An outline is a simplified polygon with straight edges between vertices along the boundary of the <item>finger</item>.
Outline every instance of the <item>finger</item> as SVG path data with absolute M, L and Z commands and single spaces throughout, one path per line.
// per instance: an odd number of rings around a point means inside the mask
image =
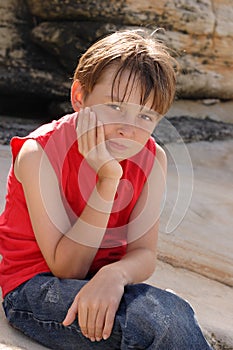
M 79 152 L 82 153 L 83 146 L 82 145 L 82 127 L 83 113 L 83 109 L 80 109 L 78 116 L 77 126 L 76 131 L 77 132 L 78 146 Z
M 92 111 L 91 110 L 89 117 L 89 125 L 87 137 L 88 137 L 88 145 L 89 151 L 96 147 L 97 137 L 97 131 L 96 116 L 94 112 Z
M 87 329 L 88 337 L 90 340 L 95 341 L 95 329 L 97 313 L 98 311 L 97 306 L 92 306 L 92 308 L 90 308 L 89 307 L 88 312 Z
M 106 340 L 111 334 L 114 322 L 116 312 L 116 308 L 112 306 L 108 306 L 110 307 L 107 309 L 105 321 L 103 332 L 103 339 Z
M 65 326 L 69 326 L 75 319 L 77 314 L 78 308 L 78 301 L 75 297 L 74 301 L 68 311 L 65 318 L 62 323 Z
M 104 127 L 102 122 L 98 120 L 97 123 L 97 144 L 99 145 L 103 145 L 105 142 L 105 136 Z
M 85 157 L 89 150 L 88 143 L 88 136 L 89 124 L 90 112 L 90 108 L 86 107 L 83 112 L 82 119 L 81 133 L 82 143 L 82 148 L 83 154 Z
M 83 335 L 86 337 L 88 337 L 87 321 L 88 319 L 88 309 L 86 305 L 84 304 L 80 305 L 79 304 L 78 320 L 79 326 Z
M 104 156 L 108 158 L 110 155 L 107 150 L 105 140 L 105 133 L 104 126 L 102 122 L 98 120 L 97 123 L 97 135 L 96 140 L 98 153 L 102 156 Z
M 98 311 L 97 318 L 96 316 L 95 333 L 95 338 L 98 342 L 99 341 L 102 339 L 103 335 L 103 330 L 105 321 L 106 313 L 106 309 L 100 308 Z

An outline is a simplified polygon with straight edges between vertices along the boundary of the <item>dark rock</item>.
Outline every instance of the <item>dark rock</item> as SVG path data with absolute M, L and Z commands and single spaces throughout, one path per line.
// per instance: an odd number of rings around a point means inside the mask
M 34 24 L 33 19 L 26 6 L 24 0 L 10 0 L 4 5 L 0 3 L 0 14 L 3 18 L 3 24 L 0 28 L 0 94 L 5 95 L 28 96 L 29 99 L 31 95 L 39 97 L 48 98 L 66 99 L 68 95 L 70 85 L 68 79 L 67 74 L 59 63 L 50 55 L 46 54 L 40 50 L 38 46 L 33 43 L 30 38 L 30 33 Z
M 113 0 L 109 1 L 105 0 L 100 1 L 86 0 L 79 0 L 75 1 L 69 0 L 27 0 L 28 5 L 30 10 L 33 15 L 46 20 L 83 20 L 88 18 L 90 21 L 96 20 L 96 21 L 100 20 L 105 21 L 110 20 L 114 22 L 121 22 L 122 18 L 122 9 L 124 5 L 125 1 L 121 0 Z
M 41 124 L 42 124 L 42 120 L 40 123 L 35 121 L 17 118 L 6 117 L 2 117 L 0 120 L 0 144 L 5 145 L 9 144 L 12 137 L 16 136 L 23 137 L 27 135 Z
M 94 41 L 122 27 L 110 23 L 92 22 L 91 26 L 89 21 L 71 22 L 66 22 L 42 22 L 32 30 L 31 37 L 34 42 L 50 53 L 54 55 L 67 71 L 73 73 L 80 57 Z
M 187 143 L 189 142 L 206 141 L 210 141 L 228 139 L 233 138 L 233 124 L 215 121 L 208 118 L 203 119 L 199 119 L 187 116 L 183 116 L 179 117 L 173 117 L 168 119 L 166 118 L 162 119 L 153 134 L 156 140 L 160 144 L 165 144 L 173 142 L 179 143 L 183 142 Z
M 69 89 L 71 84 L 68 76 L 64 75 L 60 75 L 55 72 L 54 65 L 53 68 L 54 72 L 50 71 L 44 71 L 37 69 L 33 67 L 28 68 L 20 67 L 10 67 L 6 70 L 5 68 L 0 66 L 0 94 L 5 95 L 5 94 L 12 95 L 24 96 L 30 99 L 30 96 L 38 96 L 38 101 L 42 98 L 63 100 L 68 98 L 69 94 Z

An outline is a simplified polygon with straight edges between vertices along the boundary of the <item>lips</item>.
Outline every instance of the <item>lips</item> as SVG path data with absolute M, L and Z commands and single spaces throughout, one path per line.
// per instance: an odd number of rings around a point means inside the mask
M 128 149 L 128 147 L 127 146 L 117 142 L 110 140 L 108 140 L 108 144 L 110 147 L 120 151 L 124 151 Z

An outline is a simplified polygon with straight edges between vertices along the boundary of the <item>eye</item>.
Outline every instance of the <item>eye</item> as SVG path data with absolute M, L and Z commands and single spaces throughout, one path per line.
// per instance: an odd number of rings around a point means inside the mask
M 107 105 L 107 106 L 116 111 L 121 111 L 121 106 L 117 104 L 110 103 L 108 104 Z
M 140 114 L 137 116 L 143 120 L 151 122 L 153 121 L 153 118 L 148 115 L 144 114 Z

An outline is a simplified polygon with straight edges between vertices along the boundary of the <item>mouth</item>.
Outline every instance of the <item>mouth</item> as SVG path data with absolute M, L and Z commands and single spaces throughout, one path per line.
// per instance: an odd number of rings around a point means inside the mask
M 120 151 L 125 151 L 129 149 L 130 148 L 125 145 L 111 140 L 107 140 L 109 141 L 107 142 L 110 148 Z

